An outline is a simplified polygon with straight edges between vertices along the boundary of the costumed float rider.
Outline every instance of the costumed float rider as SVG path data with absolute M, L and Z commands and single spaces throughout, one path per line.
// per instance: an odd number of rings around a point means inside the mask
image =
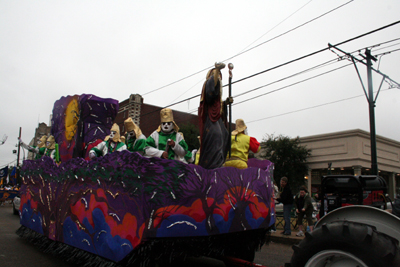
M 237 119 L 235 123 L 236 123 L 236 130 L 232 131 L 231 142 L 231 158 L 227 158 L 227 159 L 224 165 L 226 167 L 235 167 L 241 169 L 245 169 L 249 166 L 247 164 L 249 152 L 250 150 L 255 153 L 259 152 L 261 148 L 260 144 L 256 138 L 247 135 L 247 127 L 242 119 Z
M 178 160 L 183 157 L 187 162 L 193 162 L 194 158 L 192 152 L 188 151 L 188 146 L 182 136 L 183 135 L 178 134 L 179 128 L 174 121 L 173 116 L 172 110 L 168 108 L 160 110 L 161 124 L 157 130 L 152 133 L 146 140 L 145 157 L 156 157 L 166 159 L 172 159 Z
M 47 137 L 48 136 L 44 135 L 37 141 L 37 146 L 30 146 L 26 144 L 20 139 L 18 139 L 22 147 L 33 153 L 35 153 L 35 159 L 40 159 L 45 153 L 46 147 L 46 143 Z
M 200 153 L 200 147 L 199 149 L 196 153 L 195 156 L 195 160 L 194 164 L 197 165 L 199 165 Z M 199 137 L 198 135 L 199 144 L 201 145 L 200 135 Z
M 220 70 L 225 67 L 225 63 L 215 63 L 215 68 L 208 71 L 202 90 L 200 104 L 198 111 L 200 122 L 200 148 L 201 152 L 199 161 L 199 165 L 207 169 L 215 169 L 223 166 L 229 149 L 229 141 L 230 135 L 227 129 L 227 105 L 233 102 L 233 98 L 229 97 L 224 101 L 222 101 L 222 75 Z
M 91 149 L 89 153 L 89 158 L 94 159 L 92 158 L 104 156 L 108 153 L 111 153 L 117 151 L 122 151 L 127 149 L 126 145 L 121 141 L 120 136 L 120 131 L 119 126 L 115 123 L 114 123 L 110 131 L 110 135 L 106 137 L 104 141 L 100 143 L 96 146 Z
M 58 144 L 56 144 L 54 136 L 50 135 L 47 139 L 46 142 L 46 146 L 45 155 L 50 157 L 57 162 L 59 162 L 58 149 Z
M 132 118 L 129 118 L 124 121 L 124 125 L 126 130 L 125 136 L 126 134 L 125 142 L 127 146 L 127 149 L 131 152 L 137 152 L 141 154 L 142 156 L 144 153 L 144 149 L 146 146 L 146 139 L 145 135 L 141 132 L 140 128 L 133 122 Z
M 195 149 L 191 151 L 193 158 L 194 159 L 192 163 L 195 163 L 197 156 L 197 149 Z M 188 163 L 185 158 L 186 157 L 181 157 L 180 160 L 181 161 L 185 163 Z M 178 135 L 179 133 L 182 137 L 184 141 L 185 140 L 184 138 L 184 134 L 182 132 L 178 132 Z

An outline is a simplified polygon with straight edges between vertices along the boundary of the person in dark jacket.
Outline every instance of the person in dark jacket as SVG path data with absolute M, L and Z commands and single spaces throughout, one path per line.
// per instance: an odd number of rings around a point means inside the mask
M 304 236 L 303 227 L 303 219 L 304 215 L 305 215 L 311 232 L 313 229 L 313 223 L 312 214 L 314 209 L 312 204 L 311 199 L 305 186 L 301 186 L 299 192 L 295 197 L 294 200 L 296 208 L 297 218 L 297 224 L 299 228 L 299 232 L 295 235 L 298 236 Z
M 291 210 L 293 206 L 293 196 L 288 182 L 288 178 L 286 177 L 282 177 L 280 181 L 280 186 L 281 186 L 279 199 L 277 197 L 277 201 L 283 204 L 283 215 L 285 223 L 284 227 L 284 231 L 280 234 L 287 235 L 291 235 L 291 222 L 290 224 L 291 216 Z

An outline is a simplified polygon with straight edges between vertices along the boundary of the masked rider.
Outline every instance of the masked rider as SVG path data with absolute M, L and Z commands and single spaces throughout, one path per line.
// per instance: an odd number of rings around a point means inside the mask
M 50 157 L 54 160 L 55 159 L 56 151 L 55 146 L 56 144 L 54 136 L 50 135 L 47 139 L 46 142 L 46 146 L 45 155 Z
M 146 139 L 145 135 L 143 135 L 139 127 L 133 122 L 132 118 L 129 118 L 124 121 L 124 125 L 126 130 L 125 136 L 126 134 L 126 141 L 127 149 L 131 152 L 137 152 L 141 154 L 142 156 L 144 153 L 144 149 L 146 145 Z
M 30 146 L 26 144 L 20 139 L 18 139 L 22 147 L 33 153 L 35 153 L 35 159 L 40 159 L 45 153 L 46 147 L 46 143 L 47 137 L 48 136 L 44 135 L 37 141 L 37 146 Z
M 110 131 L 110 135 L 106 137 L 104 141 L 100 143 L 95 147 L 91 149 L 89 153 L 89 157 L 92 159 L 96 157 L 104 156 L 108 153 L 111 153 L 117 151 L 122 151 L 127 149 L 126 145 L 121 141 L 120 136 L 120 131 L 119 126 L 115 123 L 114 123 Z
M 161 123 L 157 130 L 152 133 L 146 140 L 145 156 L 150 157 L 156 157 L 166 159 L 171 159 L 180 160 L 180 158 L 184 158 L 188 162 L 193 162 L 192 152 L 188 151 L 188 146 L 182 136 L 183 135 L 178 134 L 179 128 L 176 124 L 173 119 L 173 114 L 171 109 L 167 108 L 161 110 L 160 115 L 161 119 Z

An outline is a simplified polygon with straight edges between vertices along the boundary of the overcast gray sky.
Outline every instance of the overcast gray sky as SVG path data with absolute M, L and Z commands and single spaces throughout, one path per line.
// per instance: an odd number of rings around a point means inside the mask
M 165 106 L 199 94 L 208 68 L 218 61 L 232 62 L 235 67 L 233 71 L 233 82 L 320 50 L 326 48 L 328 43 L 337 44 L 400 20 L 400 0 L 345 0 L 329 1 L 325 0 L 199 1 L 42 1 L 4 1 L 0 2 L 0 80 L 1 98 L 0 139 L 5 133 L 9 138 L 0 148 L 0 167 L 17 160 L 13 152 L 21 126 L 23 140 L 29 143 L 39 122 L 48 123 L 54 102 L 63 96 L 86 94 L 123 101 L 133 93 L 141 94 L 146 104 Z M 327 50 L 234 84 L 232 88 L 234 98 L 233 119 L 243 118 L 247 124 L 250 135 L 261 141 L 265 135 L 306 136 L 359 128 L 369 132 L 368 104 L 355 69 L 348 60 L 336 61 L 337 55 Z M 344 51 L 364 54 L 364 48 L 371 47 L 373 56 L 391 51 L 391 53 L 378 57 L 372 66 L 400 83 L 400 32 L 400 23 L 396 25 L 339 46 Z M 388 90 L 389 86 L 385 81 L 376 102 L 376 134 L 400 141 L 400 90 L 396 88 Z M 194 98 L 171 108 L 191 113 L 198 108 L 199 98 Z M 331 60 L 332 62 L 317 69 L 277 82 L 282 79 Z M 375 94 L 381 81 L 381 76 L 373 72 L 373 81 Z M 366 86 L 366 67 L 358 63 L 358 68 Z M 223 70 L 223 83 L 228 84 L 228 68 Z M 340 67 L 342 68 L 309 80 L 304 80 Z M 225 87 L 224 97 L 229 94 Z

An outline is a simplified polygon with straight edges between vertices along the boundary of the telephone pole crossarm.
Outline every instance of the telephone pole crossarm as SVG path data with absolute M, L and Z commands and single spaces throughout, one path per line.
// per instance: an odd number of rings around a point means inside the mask
M 347 56 L 352 59 L 352 60 L 355 65 L 354 61 L 356 61 L 363 64 L 367 66 L 367 63 L 363 62 L 365 61 L 360 60 L 349 53 L 346 52 L 329 43 L 328 42 L 328 47 L 331 48 L 333 48 L 341 52 Z M 375 69 L 370 66 L 371 70 L 381 75 L 386 79 L 395 84 L 396 84 L 397 88 L 400 88 L 400 84 L 378 70 Z M 371 59 L 375 61 L 376 61 L 376 58 L 371 55 L 372 58 Z M 364 58 L 366 59 L 367 58 L 363 56 L 363 58 Z M 364 84 L 363 87 L 364 89 Z M 358 73 L 358 70 L 357 71 Z M 364 90 L 365 92 L 365 89 Z

